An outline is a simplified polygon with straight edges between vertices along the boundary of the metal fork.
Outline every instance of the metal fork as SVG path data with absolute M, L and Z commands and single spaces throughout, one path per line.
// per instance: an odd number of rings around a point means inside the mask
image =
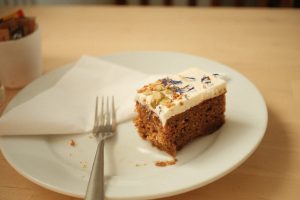
M 96 98 L 95 119 L 94 123 L 93 132 L 94 136 L 98 139 L 98 143 L 96 152 L 92 169 L 90 176 L 86 193 L 85 200 L 104 200 L 104 144 L 105 140 L 115 135 L 114 133 L 116 124 L 115 115 L 114 101 L 114 97 L 111 98 L 111 104 L 108 96 L 105 103 L 103 95 L 101 101 L 101 105 L 100 114 L 98 111 L 98 97 Z M 104 107 L 106 107 L 106 111 L 104 113 Z

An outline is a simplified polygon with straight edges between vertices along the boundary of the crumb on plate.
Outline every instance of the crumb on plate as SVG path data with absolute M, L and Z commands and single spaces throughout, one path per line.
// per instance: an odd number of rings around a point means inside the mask
M 72 138 L 70 141 L 69 139 L 69 145 L 73 147 L 77 144 L 75 142 Z
M 161 167 L 166 167 L 167 166 L 176 164 L 177 160 L 178 159 L 172 159 L 174 160 L 160 161 L 156 161 L 155 164 L 156 166 Z

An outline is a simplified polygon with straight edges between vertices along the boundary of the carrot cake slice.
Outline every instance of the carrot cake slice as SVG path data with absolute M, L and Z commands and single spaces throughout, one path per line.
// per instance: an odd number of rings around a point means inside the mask
M 197 137 L 212 133 L 218 129 L 224 124 L 225 120 L 224 111 L 225 113 L 225 103 L 226 83 L 223 79 L 219 78 L 218 74 L 212 74 L 196 68 L 192 68 L 177 74 L 171 75 L 144 86 L 137 91 L 136 100 L 136 108 L 137 116 L 134 121 L 136 127 L 141 137 L 151 142 L 155 146 L 176 158 L 176 152 L 191 141 Z

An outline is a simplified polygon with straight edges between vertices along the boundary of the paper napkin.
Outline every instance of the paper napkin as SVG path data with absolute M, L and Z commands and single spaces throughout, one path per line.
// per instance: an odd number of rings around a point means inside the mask
M 149 75 L 109 62 L 96 58 L 87 56 L 83 56 L 54 86 L 42 92 L 23 103 L 13 108 L 4 114 L 0 119 L 0 135 L 29 135 L 87 133 L 91 131 L 94 123 L 94 113 L 96 96 L 109 96 L 114 95 L 116 108 L 117 122 L 120 123 L 131 119 L 134 115 L 134 99 L 137 89 L 144 84 L 146 79 L 150 80 L 155 78 L 149 78 Z

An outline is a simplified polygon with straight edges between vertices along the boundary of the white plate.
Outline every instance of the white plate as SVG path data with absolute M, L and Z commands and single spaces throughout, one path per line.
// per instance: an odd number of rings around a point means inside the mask
M 264 100 L 253 84 L 243 76 L 225 65 L 199 57 L 185 54 L 168 52 L 134 52 L 101 57 L 106 60 L 148 73 L 163 73 L 178 72 L 188 67 L 198 67 L 211 72 L 219 72 L 227 74 L 230 79 L 228 83 L 226 114 L 226 123 L 220 130 L 211 135 L 200 138 L 188 145 L 178 153 L 178 163 L 172 166 L 164 167 L 158 167 L 154 165 L 155 161 L 168 159 L 168 156 L 154 148 L 138 136 L 131 121 L 118 126 L 118 133 L 116 137 L 106 143 L 105 160 L 106 196 L 110 199 L 150 199 L 174 195 L 198 188 L 226 175 L 247 159 L 256 148 L 264 136 L 267 123 L 267 110 Z M 1 137 L 2 153 L 10 164 L 22 175 L 34 182 L 53 191 L 77 197 L 83 197 L 85 192 L 96 146 L 95 141 L 87 135 L 69 135 L 65 136 L 27 136 Z M 54 84 L 73 65 L 69 65 L 45 75 L 28 86 L 14 98 L 7 108 L 7 110 L 26 100 Z M 76 146 L 72 147 L 68 144 L 70 139 L 76 140 Z

